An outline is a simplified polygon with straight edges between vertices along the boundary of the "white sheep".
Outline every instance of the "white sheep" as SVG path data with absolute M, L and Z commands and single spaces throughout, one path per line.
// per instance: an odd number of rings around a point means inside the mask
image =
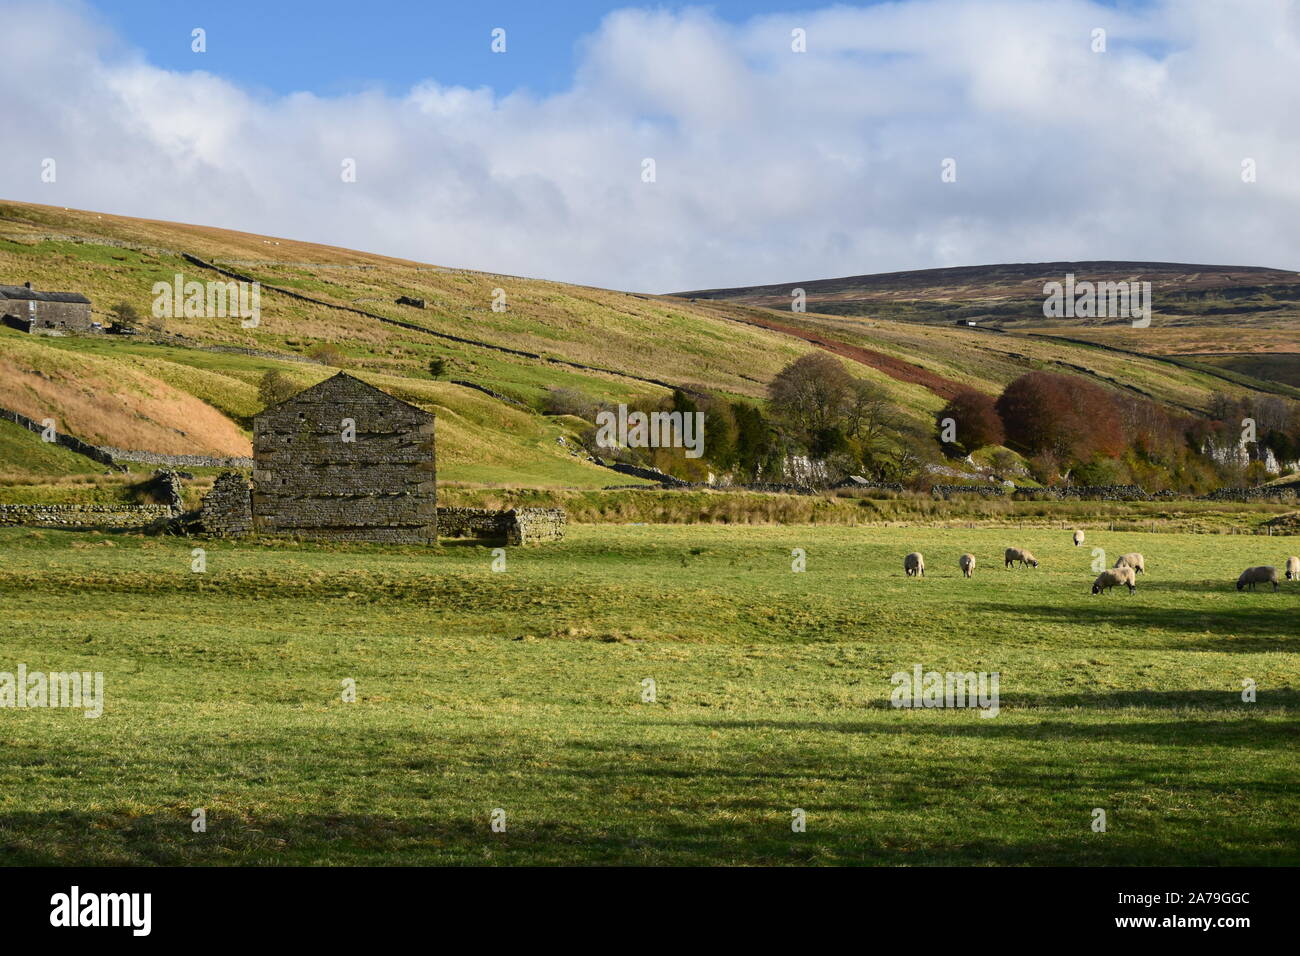
M 1131 595 L 1136 589 L 1136 579 L 1134 569 L 1127 566 L 1107 570 L 1102 572 L 1094 582 L 1091 593 L 1095 595 L 1106 591 L 1115 586 L 1126 585 Z
M 904 560 L 904 571 L 907 576 L 924 576 L 924 562 L 922 554 L 918 552 L 914 552 L 907 554 Z
M 1291 556 L 1287 558 L 1286 567 L 1286 571 L 1285 575 L 1287 580 L 1300 580 L 1300 557 L 1295 556 Z
M 1076 529 L 1073 534 L 1073 543 L 1076 547 L 1084 543 L 1085 539 L 1084 531 Z
M 1024 566 L 1038 567 L 1038 562 L 1031 552 L 1025 549 L 1017 548 L 1007 548 L 1005 551 L 1005 563 L 1004 567 L 1010 568 L 1018 561 Z
M 972 577 L 976 562 L 975 555 L 968 553 L 964 553 L 959 559 L 959 566 L 963 573 L 964 577 L 968 578 Z
M 1248 588 L 1253 591 L 1257 583 L 1272 583 L 1274 592 L 1279 589 L 1278 573 L 1274 566 L 1258 566 L 1248 568 L 1241 574 L 1236 585 L 1238 592 Z
M 1144 558 L 1141 553 L 1132 552 L 1123 555 L 1119 558 L 1114 566 L 1115 568 L 1126 567 L 1130 567 L 1137 573 L 1145 573 Z

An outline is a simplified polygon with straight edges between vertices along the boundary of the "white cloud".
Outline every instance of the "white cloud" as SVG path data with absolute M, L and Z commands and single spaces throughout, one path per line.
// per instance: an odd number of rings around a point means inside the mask
M 929 0 L 756 18 L 737 28 L 702 11 L 620 10 L 580 43 L 581 61 L 568 91 L 545 97 L 422 83 L 399 98 L 371 92 L 339 97 L 257 95 L 211 74 L 157 69 L 78 9 L 0 1 L 8 50 L 0 62 L 0 102 L 7 125 L 0 154 L 0 196 L 288 236 L 458 266 L 648 291 L 773 282 L 912 268 L 1008 261 L 1115 258 L 1293 266 L 1300 254 L 1300 126 L 1300 13 L 1284 0 L 1172 2 L 1122 10 L 1078 0 Z M 58 183 L 39 182 L 44 157 L 58 161 Z M 790 52 L 793 27 L 807 30 L 808 53 Z M 940 162 L 957 159 L 957 183 L 940 182 Z M 1089 50 L 1094 27 L 1107 29 L 1108 52 Z M 656 159 L 657 183 L 641 182 L 642 158 Z M 1258 182 L 1241 182 L 1241 160 L 1258 162 Z M 358 182 L 341 182 L 341 161 L 356 159 Z

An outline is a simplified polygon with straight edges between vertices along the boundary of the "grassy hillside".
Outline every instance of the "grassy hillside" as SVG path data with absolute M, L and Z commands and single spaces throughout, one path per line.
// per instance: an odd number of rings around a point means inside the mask
M 744 302 L 640 295 L 440 267 L 331 247 L 229 231 L 3 201 L 0 205 L 0 281 L 89 294 L 95 316 L 106 323 L 113 305 L 124 301 L 149 316 L 154 282 L 224 280 L 220 268 L 263 282 L 260 325 L 244 329 L 237 318 L 170 318 L 145 336 L 38 338 L 0 328 L 0 403 L 98 444 L 160 452 L 247 455 L 251 417 L 260 409 L 257 381 L 273 368 L 305 387 L 334 372 L 331 366 L 303 360 L 324 344 L 337 350 L 331 362 L 439 415 L 440 481 L 487 485 L 593 488 L 628 480 L 576 457 L 557 439 L 572 434 L 574 421 L 540 415 L 549 388 L 575 389 L 604 402 L 666 397 L 669 386 L 706 389 L 732 399 L 761 400 L 772 377 L 794 358 L 822 347 L 837 352 L 853 375 L 878 383 L 908 423 L 924 428 L 952 388 L 965 383 L 992 394 L 1026 370 L 1044 368 L 1076 372 L 1181 409 L 1203 409 L 1216 389 L 1240 396 L 1269 385 L 1230 369 L 1136 356 L 1080 342 L 1048 341 L 1043 335 L 1002 335 L 883 319 L 792 314 Z M 46 460 L 0 449 L 0 470 L 47 472 Z M 433 358 L 448 363 L 443 381 L 433 381 L 427 369 Z M 425 299 L 426 309 L 398 304 L 399 295 Z M 507 397 L 504 401 L 451 380 L 471 383 Z
M 90 476 L 105 471 L 104 466 L 55 444 L 44 442 L 39 434 L 5 420 L 0 420 L 0 476 L 20 474 L 29 472 L 54 477 L 75 475 Z
M 1193 353 L 1197 362 L 1229 372 L 1239 373 L 1255 379 L 1281 384 L 1300 390 L 1300 352 L 1264 352 L 1246 353 Z
M 648 380 L 705 387 L 736 396 L 759 397 L 776 370 L 811 347 L 786 337 L 736 325 L 674 302 L 544 282 L 449 270 L 338 249 L 202 228 L 10 203 L 0 205 L 0 278 L 46 289 L 78 289 L 91 296 L 95 317 L 107 323 L 111 306 L 125 300 L 147 317 L 156 281 L 223 279 L 183 258 L 185 252 L 330 303 L 321 306 L 264 289 L 260 327 L 245 330 L 237 319 L 168 319 L 161 335 L 37 338 L 0 328 L 0 359 L 5 373 L 0 403 L 35 418 L 56 417 L 62 429 L 97 443 L 162 452 L 247 455 L 251 416 L 261 408 L 255 385 L 273 367 L 304 387 L 334 372 L 331 367 L 294 360 L 324 343 L 337 347 L 349 372 L 438 413 L 440 481 L 585 487 L 636 482 L 575 458 L 557 441 L 572 425 L 537 414 L 549 387 L 577 389 L 603 401 L 623 401 L 668 393 Z M 341 307 L 359 308 L 428 329 L 431 334 L 382 322 Z M 426 369 L 434 357 L 449 363 L 445 381 L 433 382 Z M 449 379 L 479 384 L 521 404 L 503 402 Z M 426 299 L 424 310 L 396 305 L 399 294 Z M 492 311 L 493 291 L 505 289 L 507 311 Z M 4 461 L 0 467 L 42 469 L 41 461 Z M 486 346 L 538 353 L 530 359 Z M 575 369 L 574 362 L 607 371 Z M 475 339 L 477 345 L 444 337 Z

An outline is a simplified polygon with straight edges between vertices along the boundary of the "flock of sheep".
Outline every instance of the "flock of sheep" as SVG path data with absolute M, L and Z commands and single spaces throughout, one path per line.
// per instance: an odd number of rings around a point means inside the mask
M 1114 567 L 1101 573 L 1092 584 L 1092 594 L 1104 593 L 1115 586 L 1127 586 L 1130 594 L 1136 591 L 1136 575 L 1145 573 L 1145 561 L 1142 553 L 1132 552 L 1120 556 Z M 1255 566 L 1244 570 L 1237 581 L 1237 590 L 1255 589 L 1256 584 L 1271 583 L 1275 592 L 1280 586 L 1277 570 L 1274 566 Z M 1018 563 L 1021 567 L 1038 568 L 1038 561 L 1028 549 L 1009 547 L 1004 552 L 1004 568 L 1012 568 Z M 924 577 L 925 567 L 923 555 L 919 552 L 912 552 L 905 556 L 903 565 L 907 577 Z M 977 560 L 971 552 L 960 555 L 958 564 L 965 578 L 972 578 Z M 1291 556 L 1287 558 L 1285 575 L 1287 580 L 1300 580 L 1300 557 Z M 1074 530 L 1073 542 L 1076 547 L 1084 543 L 1085 537 L 1083 530 Z

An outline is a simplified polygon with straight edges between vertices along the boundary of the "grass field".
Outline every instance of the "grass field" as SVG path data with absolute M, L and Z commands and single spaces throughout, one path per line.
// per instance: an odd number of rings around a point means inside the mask
M 191 572 L 191 540 L 0 528 L 0 669 L 103 671 L 106 705 L 98 720 L 70 710 L 0 709 L 0 860 L 12 864 L 103 863 L 314 864 L 697 863 L 748 864 L 1295 864 L 1300 861 L 1299 585 L 1239 594 L 1232 583 L 1246 564 L 1283 564 L 1297 538 L 1090 532 L 1086 548 L 1071 547 L 1068 532 L 1039 528 L 577 526 L 561 545 L 508 550 L 506 571 L 494 573 L 490 549 L 459 544 L 434 549 L 207 542 L 207 572 Z M 990 720 L 969 709 L 891 709 L 891 673 L 923 669 L 1000 673 L 1000 712 Z M 1147 555 L 1137 594 L 1090 595 L 1092 546 Z M 1033 548 L 1042 567 L 1005 572 L 999 558 L 1008 543 Z M 924 551 L 927 577 L 904 578 L 902 554 Z M 955 560 L 968 549 L 981 561 L 972 581 L 961 579 Z M 191 831 L 191 809 L 206 808 L 208 832 Z M 792 809 L 807 811 L 807 832 L 791 832 Z M 1107 832 L 1092 832 L 1093 808 L 1107 810 Z M 1242 703 L 1242 680 L 1257 682 L 1258 702 Z M 806 550 L 806 572 L 791 571 L 794 548 Z M 506 811 L 505 833 L 488 826 L 493 809 Z M 341 700 L 343 680 L 356 680 L 356 702 Z M 655 681 L 657 701 L 643 703 L 643 679 Z

